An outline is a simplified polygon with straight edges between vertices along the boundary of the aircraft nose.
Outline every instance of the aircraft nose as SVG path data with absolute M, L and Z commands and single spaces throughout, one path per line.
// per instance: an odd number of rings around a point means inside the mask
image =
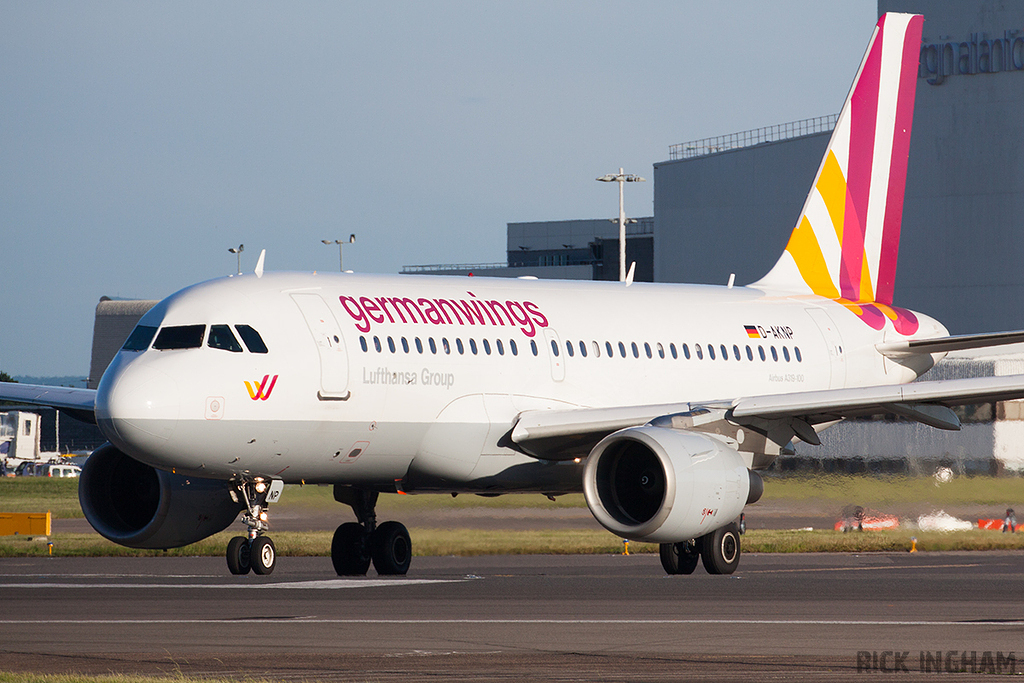
M 129 454 L 142 457 L 160 452 L 173 433 L 179 417 L 180 399 L 178 384 L 174 377 L 147 364 L 135 362 L 126 364 L 105 374 L 98 388 L 96 398 L 96 415 L 98 424 L 106 437 L 120 449 Z

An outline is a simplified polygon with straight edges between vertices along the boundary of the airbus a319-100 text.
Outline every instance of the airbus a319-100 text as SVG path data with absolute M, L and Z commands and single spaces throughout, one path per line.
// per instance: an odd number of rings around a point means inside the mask
M 691 573 L 701 559 L 710 573 L 731 574 L 741 556 L 736 517 L 764 490 L 758 472 L 798 440 L 817 445 L 819 429 L 845 418 L 887 412 L 947 430 L 960 427 L 950 406 L 1024 396 L 1024 376 L 911 383 L 948 351 L 1022 341 L 1022 332 L 951 337 L 939 321 L 892 304 L 923 17 L 888 13 L 879 20 L 789 243 L 768 275 L 744 287 L 263 272 L 262 256 L 255 273 L 199 283 L 171 295 L 144 315 L 93 391 L 7 384 L 0 389 L 2 397 L 50 405 L 96 421 L 109 442 L 90 455 L 80 479 L 80 499 L 87 519 L 105 538 L 130 547 L 165 548 L 186 545 L 225 529 L 242 513 L 249 533 L 230 540 L 226 556 L 232 573 L 270 573 L 277 558 L 268 530 L 268 510 L 286 483 L 333 484 L 335 499 L 352 507 L 358 521 L 339 526 L 330 553 L 338 575 L 407 572 L 412 554 L 409 534 L 399 522 L 376 523 L 375 505 L 380 493 L 583 493 L 596 520 L 621 538 L 659 543 L 666 572 Z

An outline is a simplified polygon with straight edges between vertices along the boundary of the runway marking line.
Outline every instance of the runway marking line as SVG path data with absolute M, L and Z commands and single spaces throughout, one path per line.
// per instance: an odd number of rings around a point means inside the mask
M 469 579 L 327 579 L 321 580 L 251 584 L 228 583 L 220 584 L 131 583 L 53 583 L 49 582 L 27 583 L 0 583 L 0 589 L 17 589 L 21 590 L 36 588 L 59 589 L 162 589 L 253 589 L 257 590 L 274 589 L 300 589 L 327 590 L 437 584 L 461 582 Z
M 817 572 L 832 572 L 865 571 L 924 569 L 953 568 L 972 568 L 981 566 L 981 563 L 971 563 L 969 564 L 918 565 L 897 565 L 862 567 L 836 567 L 814 568 L 794 569 L 748 570 L 741 572 L 744 574 L 771 574 Z
M 0 625 L 154 625 L 173 624 L 182 625 L 227 624 L 250 625 L 260 623 L 288 624 L 417 625 L 708 625 L 799 626 L 1024 626 L 1024 620 L 974 620 L 952 621 L 898 620 L 727 619 L 402 619 L 352 619 L 305 617 L 254 617 L 241 619 L 26 619 L 0 620 Z

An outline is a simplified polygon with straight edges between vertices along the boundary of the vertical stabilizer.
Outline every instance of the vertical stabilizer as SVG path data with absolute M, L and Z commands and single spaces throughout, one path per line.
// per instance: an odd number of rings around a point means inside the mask
M 852 87 L 841 112 L 816 177 L 785 251 L 771 271 L 753 286 L 775 291 L 815 294 L 840 301 L 877 330 L 882 328 L 888 317 L 900 332 L 910 332 L 917 326 L 912 314 L 891 307 L 894 285 L 923 21 L 922 15 L 887 13 L 879 19 Z

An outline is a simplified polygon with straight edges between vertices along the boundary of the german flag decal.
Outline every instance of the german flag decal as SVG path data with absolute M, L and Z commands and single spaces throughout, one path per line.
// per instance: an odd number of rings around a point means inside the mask
M 744 328 L 749 338 L 760 339 L 761 337 L 756 326 L 752 325 L 745 325 Z

